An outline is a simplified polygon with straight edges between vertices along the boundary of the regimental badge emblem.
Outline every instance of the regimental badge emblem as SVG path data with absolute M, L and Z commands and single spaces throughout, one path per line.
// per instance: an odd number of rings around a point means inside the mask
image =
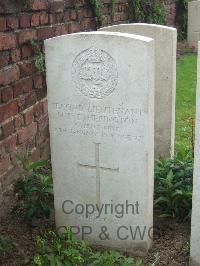
M 93 47 L 88 49 L 81 52 L 75 59 L 72 66 L 72 76 L 75 84 L 81 93 L 87 97 L 95 99 L 102 99 L 108 96 L 113 93 L 117 86 L 118 80 L 118 75 L 117 66 L 115 61 L 108 53 L 103 50 Z

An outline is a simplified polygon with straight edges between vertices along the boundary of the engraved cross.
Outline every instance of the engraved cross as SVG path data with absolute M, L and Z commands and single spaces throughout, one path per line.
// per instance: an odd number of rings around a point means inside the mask
M 94 143 L 95 145 L 95 165 L 90 165 L 78 163 L 79 166 L 82 167 L 91 169 L 95 169 L 96 171 L 96 193 L 97 203 L 100 207 L 101 199 L 101 187 L 100 183 L 101 177 L 101 170 L 105 170 L 115 172 L 119 172 L 119 168 L 111 168 L 100 166 L 100 143 Z

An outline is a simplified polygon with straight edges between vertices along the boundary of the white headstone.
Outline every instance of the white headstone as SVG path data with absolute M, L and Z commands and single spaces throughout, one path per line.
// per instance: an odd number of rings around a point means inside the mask
M 177 30 L 174 28 L 159 25 L 155 25 L 138 23 L 136 24 L 128 24 L 116 25 L 100 29 L 100 30 L 105 31 L 119 32 L 126 33 L 136 34 L 152 38 L 155 40 L 155 143 L 155 157 L 157 158 L 161 157 L 168 158 L 174 156 L 175 125 L 175 108 L 176 86 L 176 57 L 177 35 Z
M 191 260 L 190 265 L 193 266 L 199 266 L 200 264 L 200 41 L 199 43 L 199 53 L 198 58 L 197 81 L 196 112 L 196 118 L 195 139 L 195 145 L 194 166 L 193 191 L 192 210 L 192 214 L 191 235 Z
M 56 222 L 58 228 L 68 225 L 73 226 L 73 231 L 78 239 L 82 238 L 93 244 L 126 251 L 134 253 L 147 251 L 151 244 L 151 238 L 153 221 L 154 139 L 154 44 L 153 39 L 126 34 L 95 32 L 89 32 L 56 37 L 45 41 L 48 94 L 48 102 L 50 125 L 51 153 L 54 183 Z M 132 239 L 136 230 L 136 240 Z
M 198 41 L 200 41 L 200 1 L 192 1 L 188 3 L 188 42 L 190 45 L 194 45 L 196 48 L 198 44 Z

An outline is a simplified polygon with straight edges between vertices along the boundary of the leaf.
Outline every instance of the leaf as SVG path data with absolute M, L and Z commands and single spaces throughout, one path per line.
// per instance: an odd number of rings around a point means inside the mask
M 47 164 L 47 160 L 41 160 L 34 162 L 30 164 L 30 169 L 37 170 L 42 168 Z
M 157 205 L 159 203 L 169 203 L 169 199 L 166 197 L 160 196 L 162 197 L 160 197 L 156 200 L 155 200 L 154 204 Z
M 168 184 L 170 185 L 172 182 L 174 175 L 173 176 L 173 172 L 171 169 L 167 175 L 166 179 Z

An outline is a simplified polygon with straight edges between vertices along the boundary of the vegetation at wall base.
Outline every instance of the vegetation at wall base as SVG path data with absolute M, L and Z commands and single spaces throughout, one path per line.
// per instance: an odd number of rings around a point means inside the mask
M 39 45 L 36 41 L 32 40 L 29 40 L 30 44 L 34 51 L 36 57 L 35 60 L 35 66 L 39 73 L 45 73 L 45 55 L 43 51 L 41 50 Z
M 157 0 L 129 0 L 130 11 L 131 15 L 131 22 L 144 23 L 156 24 L 165 25 L 166 23 L 166 15 L 167 15 L 165 6 L 163 1 Z
M 178 38 L 179 40 L 183 40 L 187 39 L 187 34 L 188 16 L 188 2 L 190 2 L 190 0 L 176 0 L 176 22 L 178 30 Z
M 46 170 L 45 167 L 47 165 L 47 161 L 41 160 L 35 162 L 31 162 L 28 157 L 28 154 L 23 157 L 18 157 L 18 158 L 22 165 L 25 172 L 21 179 L 18 180 L 15 186 L 15 189 L 18 194 L 18 203 L 15 207 L 15 210 L 19 210 L 19 209 L 23 211 L 24 219 L 33 227 L 37 226 L 38 219 L 44 217 L 48 218 L 50 215 L 52 210 L 53 194 L 53 185 L 51 173 L 49 173 L 49 170 Z
M 101 1 L 102 0 L 89 0 L 89 2 L 94 9 L 96 17 L 97 17 L 97 22 L 99 27 L 101 27 L 103 24 L 104 19 L 103 12 L 102 14 L 103 5 Z

